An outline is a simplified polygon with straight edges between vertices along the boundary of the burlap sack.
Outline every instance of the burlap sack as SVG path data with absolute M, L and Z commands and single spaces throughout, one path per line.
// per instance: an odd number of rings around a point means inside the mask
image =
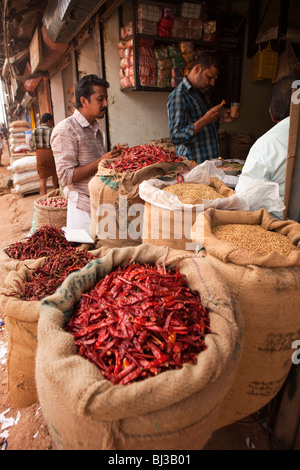
M 187 204 L 193 204 L 193 200 L 187 197 L 181 210 L 177 210 L 162 208 L 148 202 L 145 202 L 143 218 L 142 243 L 151 244 L 158 246 L 167 246 L 174 249 L 183 250 L 194 251 L 195 246 L 190 236 L 192 227 L 196 220 L 198 214 L 203 212 L 204 208 L 202 204 L 198 204 L 195 208 L 188 208 Z M 234 190 L 228 186 L 216 177 L 211 177 L 209 185 L 215 189 L 221 196 L 228 197 L 235 194 Z
M 234 158 L 242 159 L 246 159 L 251 148 L 255 141 L 253 134 L 228 133 L 228 150 L 229 158 L 233 159 Z
M 10 270 L 5 279 L 4 285 L 1 290 L 0 301 L 0 305 L 5 317 L 5 325 L 8 343 L 7 364 L 8 383 L 7 388 L 8 395 L 11 406 L 21 408 L 27 407 L 33 404 L 37 401 L 36 385 L 35 380 L 35 359 L 37 347 L 37 329 L 39 317 L 40 305 L 40 301 L 25 301 L 22 292 L 25 282 L 31 279 L 31 270 L 43 265 L 47 261 L 45 257 L 34 260 L 35 259 L 31 259 L 23 261 L 13 260 L 7 262 L 6 268 Z M 90 252 L 98 259 L 107 252 L 107 248 L 101 248 Z M 4 294 L 9 294 L 16 291 L 17 296 L 7 296 Z
M 36 217 L 36 229 L 38 229 L 45 225 L 54 226 L 52 227 L 61 228 L 66 226 L 67 218 L 67 207 L 58 207 L 44 206 L 38 203 L 43 200 L 51 198 L 65 198 L 61 193 L 60 189 L 56 189 L 41 197 L 34 202 L 34 206 Z
M 148 179 L 161 177 L 169 179 L 173 179 L 178 175 L 188 171 L 195 166 L 192 162 L 184 158 L 182 162 L 178 163 L 159 163 L 147 166 L 135 172 L 128 172 L 121 173 L 105 167 L 113 161 L 111 160 L 105 160 L 99 163 L 97 174 L 90 180 L 89 185 L 91 208 L 91 216 L 90 233 L 95 242 L 96 247 L 103 246 L 113 247 L 136 246 L 142 242 L 142 213 L 144 201 L 139 196 L 139 184 L 143 181 Z M 139 218 L 136 211 L 141 213 Z M 134 213 L 130 213 L 130 208 Z
M 227 289 L 213 268 L 205 261 L 185 252 L 172 250 L 168 253 L 165 248 L 142 245 L 133 247 L 111 249 L 101 260 L 94 261 L 78 272 L 70 275 L 55 294 L 45 299 L 41 304 L 38 332 L 38 345 L 36 365 L 36 378 L 39 400 L 51 434 L 59 449 L 93 450 L 122 449 L 201 449 L 209 438 L 216 424 L 220 404 L 232 384 L 239 360 L 241 347 L 239 340 L 241 326 L 239 313 L 232 302 Z M 126 385 L 114 385 L 103 377 L 98 368 L 89 361 L 79 356 L 72 335 L 64 331 L 64 326 L 82 293 L 92 287 L 114 268 L 129 260 L 133 262 L 165 263 L 166 268 L 176 269 L 179 261 L 179 270 L 186 275 L 190 288 L 199 292 L 203 304 L 210 309 L 210 323 L 212 333 L 206 336 L 207 349 L 199 354 L 197 365 L 186 364 L 180 369 L 161 373 L 154 377 Z
M 263 209 L 254 212 L 224 211 L 209 209 L 206 213 L 199 216 L 193 229 L 192 237 L 195 241 L 194 233 L 203 234 L 205 239 L 198 239 L 200 248 L 199 256 L 204 257 L 217 271 L 229 288 L 232 295 L 240 307 L 244 323 L 244 352 L 235 381 L 221 408 L 218 428 L 228 425 L 251 414 L 266 405 L 278 392 L 284 383 L 292 365 L 292 342 L 300 337 L 300 250 L 293 251 L 286 257 L 274 251 L 268 254 L 264 254 L 239 248 L 229 243 L 218 240 L 212 233 L 211 228 L 220 224 L 258 224 L 268 230 L 272 230 L 286 235 L 295 245 L 300 240 L 300 225 L 293 221 L 280 221 L 273 218 Z
M 25 301 L 20 299 L 21 292 L 24 285 L 24 280 L 29 279 L 30 274 L 30 270 L 23 265 L 18 271 L 10 271 L 6 277 L 1 293 L 0 304 L 5 316 L 5 327 L 7 334 L 8 347 L 7 354 L 7 390 L 9 401 L 12 407 L 22 408 L 30 406 L 37 401 L 37 396 L 35 378 L 35 354 L 37 346 L 37 327 L 39 315 L 39 301 Z M 5 296 L 4 293 L 10 293 L 14 291 L 18 292 L 19 295 L 12 297 Z M 42 260 L 34 260 L 33 265 L 37 266 L 41 264 Z

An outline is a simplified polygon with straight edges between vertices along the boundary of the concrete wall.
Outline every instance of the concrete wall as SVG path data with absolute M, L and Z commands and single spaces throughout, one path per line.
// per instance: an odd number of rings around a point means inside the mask
M 130 146 L 148 143 L 152 140 L 169 137 L 169 130 L 166 106 L 167 98 L 169 93 L 163 92 L 145 92 L 141 91 L 127 92 L 120 91 L 120 82 L 119 73 L 120 59 L 117 47 L 119 40 L 119 31 L 118 12 L 116 11 L 104 26 L 104 42 L 105 62 L 106 78 L 110 84 L 110 89 L 108 90 L 109 112 L 109 127 L 111 144 L 114 145 L 118 142 L 122 143 L 126 143 Z

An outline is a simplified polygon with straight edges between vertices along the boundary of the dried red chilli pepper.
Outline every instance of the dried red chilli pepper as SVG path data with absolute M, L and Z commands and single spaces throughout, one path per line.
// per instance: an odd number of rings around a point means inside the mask
M 53 294 L 69 274 L 84 267 L 88 262 L 95 258 L 92 254 L 85 250 L 76 249 L 72 247 L 64 248 L 64 251 L 49 256 L 42 266 L 32 269 L 30 273 L 30 279 L 24 281 L 24 287 L 16 280 L 15 280 L 21 292 L 2 293 L 6 296 L 14 296 L 19 295 L 22 300 L 27 301 L 41 300 L 47 296 Z
M 69 247 L 73 247 L 76 245 L 66 240 L 64 232 L 60 229 L 52 226 L 45 225 L 36 231 L 30 236 L 20 241 L 11 244 L 3 251 L 11 258 L 20 260 L 31 259 L 35 259 L 50 255 Z
M 107 164 L 107 168 L 114 169 L 120 172 L 128 171 L 133 172 L 138 170 L 146 166 L 161 162 L 168 163 L 180 162 L 184 159 L 182 157 L 175 154 L 174 152 L 165 150 L 161 147 L 156 146 L 148 144 L 150 145 L 141 145 L 127 148 L 123 148 L 121 156 L 108 165 Z
M 122 385 L 147 378 L 169 369 L 179 368 L 185 363 L 195 363 L 200 352 L 206 349 L 204 338 L 210 331 L 208 310 L 202 305 L 199 294 L 189 289 L 185 276 L 178 269 L 174 272 L 167 271 L 158 265 L 142 265 L 135 263 L 123 267 L 119 267 L 106 276 L 91 289 L 82 294 L 80 301 L 75 308 L 74 313 L 65 330 L 73 334 L 80 355 L 94 363 L 105 377 L 113 383 Z

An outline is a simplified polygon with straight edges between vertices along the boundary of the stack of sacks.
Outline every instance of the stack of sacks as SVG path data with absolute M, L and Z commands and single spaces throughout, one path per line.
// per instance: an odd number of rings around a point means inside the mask
M 25 132 L 31 131 L 30 125 L 27 121 L 23 121 L 14 121 L 10 124 L 9 129 L 10 136 L 9 137 L 9 143 L 10 149 L 12 153 L 19 153 L 26 154 L 30 150 L 30 146 L 26 141 Z
M 37 172 L 36 161 L 36 156 L 34 155 L 23 157 L 13 162 L 11 166 L 8 167 L 9 170 L 12 170 L 13 174 L 13 187 L 11 191 L 13 193 L 21 194 L 29 192 L 39 191 L 39 177 Z

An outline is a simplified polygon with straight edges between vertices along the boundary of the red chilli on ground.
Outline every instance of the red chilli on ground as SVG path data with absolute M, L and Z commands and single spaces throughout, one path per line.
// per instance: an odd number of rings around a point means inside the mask
M 83 293 L 66 328 L 67 331 L 73 334 L 78 350 L 79 355 L 89 360 L 99 368 L 103 376 L 114 384 L 124 385 L 156 375 L 167 370 L 180 368 L 185 363 L 195 364 L 199 353 L 206 349 L 204 338 L 210 331 L 209 312 L 202 304 L 199 294 L 188 287 L 185 275 L 180 273 L 178 267 L 176 272 L 167 271 L 160 265 L 154 265 L 133 263 L 116 269 L 106 276 L 91 289 Z
M 160 147 L 148 144 L 150 145 L 141 145 L 127 148 L 123 148 L 121 156 L 116 159 L 107 166 L 107 168 L 114 169 L 120 172 L 131 171 L 129 172 L 134 172 L 146 166 L 162 162 L 165 163 L 183 162 L 183 157 L 177 155 L 171 151 L 167 151 Z

